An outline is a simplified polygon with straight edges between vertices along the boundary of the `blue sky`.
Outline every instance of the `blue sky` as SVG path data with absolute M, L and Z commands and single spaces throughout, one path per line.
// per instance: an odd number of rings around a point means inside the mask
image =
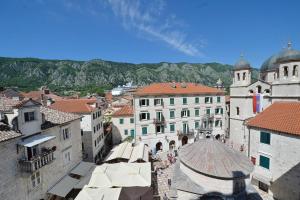
M 243 0 L 142 0 L 9 0 L 2 0 L 0 4 L 0 56 L 17 57 L 33 57 L 53 59 L 65 59 L 86 60 L 98 58 L 106 60 L 130 62 L 136 63 L 169 61 L 170 62 L 191 62 L 195 63 L 216 62 L 234 64 L 242 52 L 254 67 L 260 67 L 263 61 L 273 54 L 281 50 L 290 39 L 293 44 L 293 48 L 300 50 L 300 1 L 251 0 L 247 1 Z

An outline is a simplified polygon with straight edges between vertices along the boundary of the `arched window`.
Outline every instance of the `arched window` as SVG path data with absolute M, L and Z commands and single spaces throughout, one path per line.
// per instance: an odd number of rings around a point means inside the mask
M 293 76 L 296 76 L 297 78 L 298 74 L 298 67 L 299 66 L 295 65 L 293 67 Z
M 243 75 L 243 80 L 247 79 L 246 78 L 246 72 L 244 72 Z
M 261 91 L 261 86 L 259 84 L 257 87 L 257 93 L 259 93 L 260 95 Z
M 284 77 L 288 77 L 288 67 L 286 65 L 284 68 Z

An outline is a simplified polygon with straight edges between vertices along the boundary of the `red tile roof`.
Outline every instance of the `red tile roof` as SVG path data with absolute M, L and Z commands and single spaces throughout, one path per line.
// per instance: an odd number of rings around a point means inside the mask
M 45 93 L 41 90 L 37 91 L 31 91 L 27 93 L 23 93 L 23 95 L 27 98 L 31 98 L 38 101 L 41 100 L 42 96 L 42 94 L 46 95 L 45 96 L 54 100 L 62 100 L 63 98 L 51 92 L 48 94 L 44 94 Z
M 114 112 L 112 116 L 118 117 L 119 116 L 133 116 L 133 110 L 132 106 L 126 105 L 127 106 L 123 106 L 121 109 L 117 110 L 115 113 Z
M 296 135 L 300 135 L 300 102 L 275 102 L 270 106 L 262 112 L 253 118 L 248 121 L 247 125 L 251 127 L 255 127 L 265 129 Z
M 105 98 L 107 102 L 111 103 L 113 98 L 112 95 L 112 93 L 111 92 L 108 92 L 105 94 Z
M 51 108 L 65 112 L 76 113 L 88 113 L 92 112 L 95 108 L 90 105 L 91 104 L 96 103 L 96 99 L 95 98 L 91 98 L 89 99 L 69 99 L 61 100 L 57 101 L 50 106 L 50 108 Z
M 136 91 L 135 95 L 139 96 L 156 95 L 188 95 L 207 94 L 218 94 L 223 96 L 224 92 L 218 89 L 210 87 L 195 83 L 154 83 L 147 86 L 140 88 Z

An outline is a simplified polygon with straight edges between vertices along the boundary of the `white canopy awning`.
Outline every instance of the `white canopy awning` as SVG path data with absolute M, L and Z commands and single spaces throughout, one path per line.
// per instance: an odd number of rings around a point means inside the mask
M 128 142 L 124 142 L 120 144 L 113 148 L 105 160 L 107 162 L 109 162 L 116 159 L 121 159 L 128 160 L 128 162 L 135 162 L 139 160 L 144 160 L 142 161 L 148 162 L 149 161 L 149 157 L 148 155 L 149 150 L 147 146 L 143 143 L 136 144 L 135 146 Z
M 118 200 L 120 195 L 121 191 L 122 188 L 92 188 L 84 187 L 74 200 Z
M 62 197 L 66 197 L 67 195 L 74 187 L 79 181 L 78 179 L 71 178 L 70 176 L 66 176 L 62 179 L 48 191 L 48 193 L 56 195 Z
M 34 135 L 34 136 L 24 139 L 25 140 L 20 143 L 19 144 L 19 145 L 27 147 L 32 147 L 39 144 L 46 142 L 55 138 L 56 138 L 56 136 L 48 135 Z
M 95 163 L 89 162 L 81 162 L 69 173 L 81 176 L 83 176 L 87 175 L 89 171 L 90 171 L 96 166 Z
M 104 164 L 100 166 L 97 166 L 93 172 L 87 187 L 132 187 L 136 186 L 141 187 L 147 187 L 151 186 L 151 165 L 149 162 L 143 163 L 124 163 L 120 163 L 108 164 Z

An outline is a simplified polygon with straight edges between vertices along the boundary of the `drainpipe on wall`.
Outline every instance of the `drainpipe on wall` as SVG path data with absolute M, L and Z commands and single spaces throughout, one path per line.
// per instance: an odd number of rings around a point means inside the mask
M 250 158 L 250 130 L 248 127 L 248 158 Z

